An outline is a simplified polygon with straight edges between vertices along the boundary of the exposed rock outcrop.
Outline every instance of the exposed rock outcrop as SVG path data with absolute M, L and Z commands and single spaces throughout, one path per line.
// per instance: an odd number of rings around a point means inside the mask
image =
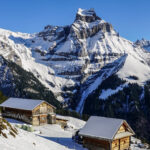
M 3 138 L 8 138 L 10 136 L 16 137 L 16 136 L 18 133 L 17 129 L 14 127 L 3 118 L 0 118 L 0 136 L 5 137 Z

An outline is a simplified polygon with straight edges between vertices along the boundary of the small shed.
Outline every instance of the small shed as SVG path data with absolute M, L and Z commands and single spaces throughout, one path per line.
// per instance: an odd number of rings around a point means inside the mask
M 59 124 L 63 129 L 67 126 L 68 118 L 67 120 L 64 116 L 58 115 L 56 115 L 56 124 Z
M 2 103 L 0 106 L 2 109 L 2 115 L 6 117 L 10 117 L 16 119 L 21 120 L 27 123 L 34 125 L 40 125 L 49 123 L 53 124 L 56 123 L 56 118 L 55 109 L 56 109 L 54 106 L 43 100 L 24 99 L 21 98 L 9 98 L 9 99 Z
M 135 134 L 134 132 L 126 121 L 121 119 L 109 118 L 105 117 L 91 116 L 83 128 L 80 130 L 79 135 L 83 137 L 83 143 L 84 147 L 86 147 L 90 150 L 125 150 L 129 149 L 130 145 L 131 136 Z

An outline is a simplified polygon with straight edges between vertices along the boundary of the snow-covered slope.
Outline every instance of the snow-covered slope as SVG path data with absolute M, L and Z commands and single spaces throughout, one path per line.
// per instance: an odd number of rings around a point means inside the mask
M 65 101 L 68 105 L 71 103 L 73 95 L 80 95 L 80 99 L 78 105 L 81 106 L 88 95 L 95 90 L 97 86 L 102 83 L 98 80 L 98 76 L 104 80 L 114 73 L 118 72 L 117 73 L 118 76 L 128 82 L 134 82 L 143 85 L 145 81 L 149 79 L 150 75 L 150 70 L 149 66 L 150 54 L 140 46 L 133 43 L 119 36 L 119 35 L 113 28 L 111 24 L 105 21 L 98 17 L 93 9 L 87 10 L 79 9 L 76 15 L 75 21 L 71 25 L 67 26 L 46 26 L 43 31 L 35 34 L 17 33 L 1 29 L 0 30 L 0 54 L 5 58 L 11 60 L 19 65 L 24 69 L 28 71 L 33 73 L 42 83 L 54 93 L 58 100 Z M 121 60 L 122 56 L 126 56 L 122 63 L 122 66 L 117 66 L 117 60 Z M 132 80 L 131 76 L 136 76 L 138 80 Z M 104 70 L 105 66 L 109 68 L 106 72 Z M 111 64 L 113 64 L 113 69 L 111 68 Z M 82 104 L 79 104 L 81 100 Z M 78 109 L 77 107 L 78 111 L 82 109 Z M 101 75 L 98 73 L 101 72 Z
M 65 130 L 60 127 L 60 125 L 48 125 L 33 127 L 36 131 L 31 133 L 18 128 L 17 127 L 18 133 L 18 134 L 15 138 L 11 136 L 8 136 L 8 138 L 3 138 L 5 137 L 0 136 L 0 149 L 3 150 L 42 150 L 40 149 L 45 150 L 87 150 L 81 146 L 83 145 L 80 145 L 76 143 L 72 140 L 72 136 L 76 130 L 77 129 L 81 128 L 84 126 L 85 122 L 79 119 L 74 118 L 70 117 L 66 117 L 68 120 L 68 126 L 70 127 L 70 131 L 69 128 L 66 130 Z M 16 125 L 23 124 L 22 122 L 17 121 L 13 119 L 8 119 L 10 118 L 6 119 L 14 126 Z

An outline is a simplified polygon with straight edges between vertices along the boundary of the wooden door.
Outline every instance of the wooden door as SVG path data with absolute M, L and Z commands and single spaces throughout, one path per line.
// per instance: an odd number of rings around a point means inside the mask
M 40 118 L 40 125 L 47 124 L 47 115 L 41 115 Z
M 39 116 L 34 116 L 32 121 L 32 125 L 35 125 L 36 126 L 40 125 L 40 121 Z

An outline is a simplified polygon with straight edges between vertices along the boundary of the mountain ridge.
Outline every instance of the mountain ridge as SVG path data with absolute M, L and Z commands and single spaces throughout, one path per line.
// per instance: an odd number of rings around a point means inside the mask
M 76 90 L 76 87 L 81 86 L 88 78 L 92 78 L 93 75 L 106 65 L 113 62 L 123 55 L 128 54 L 127 60 L 132 62 L 136 61 L 144 70 L 146 73 L 143 75 L 139 74 L 140 70 L 141 69 L 132 71 L 135 65 L 131 67 L 130 72 L 125 69 L 117 73 L 120 77 L 124 79 L 128 82 L 135 82 L 139 84 L 143 84 L 147 80 L 150 73 L 149 65 L 149 54 L 144 49 L 137 45 L 119 36 L 117 32 L 113 28 L 111 24 L 106 22 L 96 15 L 95 11 L 92 9 L 89 10 L 79 9 L 76 15 L 75 21 L 71 25 L 67 26 L 51 26 L 49 25 L 44 28 L 44 30 L 38 33 L 34 34 L 17 33 L 1 29 L 0 32 L 1 37 L 0 38 L 1 45 L 0 50 L 0 54 L 4 57 L 16 63 L 26 70 L 33 73 L 40 81 L 45 86 L 51 90 L 54 93 L 58 100 L 66 102 L 69 100 L 69 95 L 68 97 L 65 95 L 75 94 L 70 91 L 67 92 L 62 89 L 68 88 Z M 139 80 L 135 81 L 128 78 L 130 76 L 138 76 Z

